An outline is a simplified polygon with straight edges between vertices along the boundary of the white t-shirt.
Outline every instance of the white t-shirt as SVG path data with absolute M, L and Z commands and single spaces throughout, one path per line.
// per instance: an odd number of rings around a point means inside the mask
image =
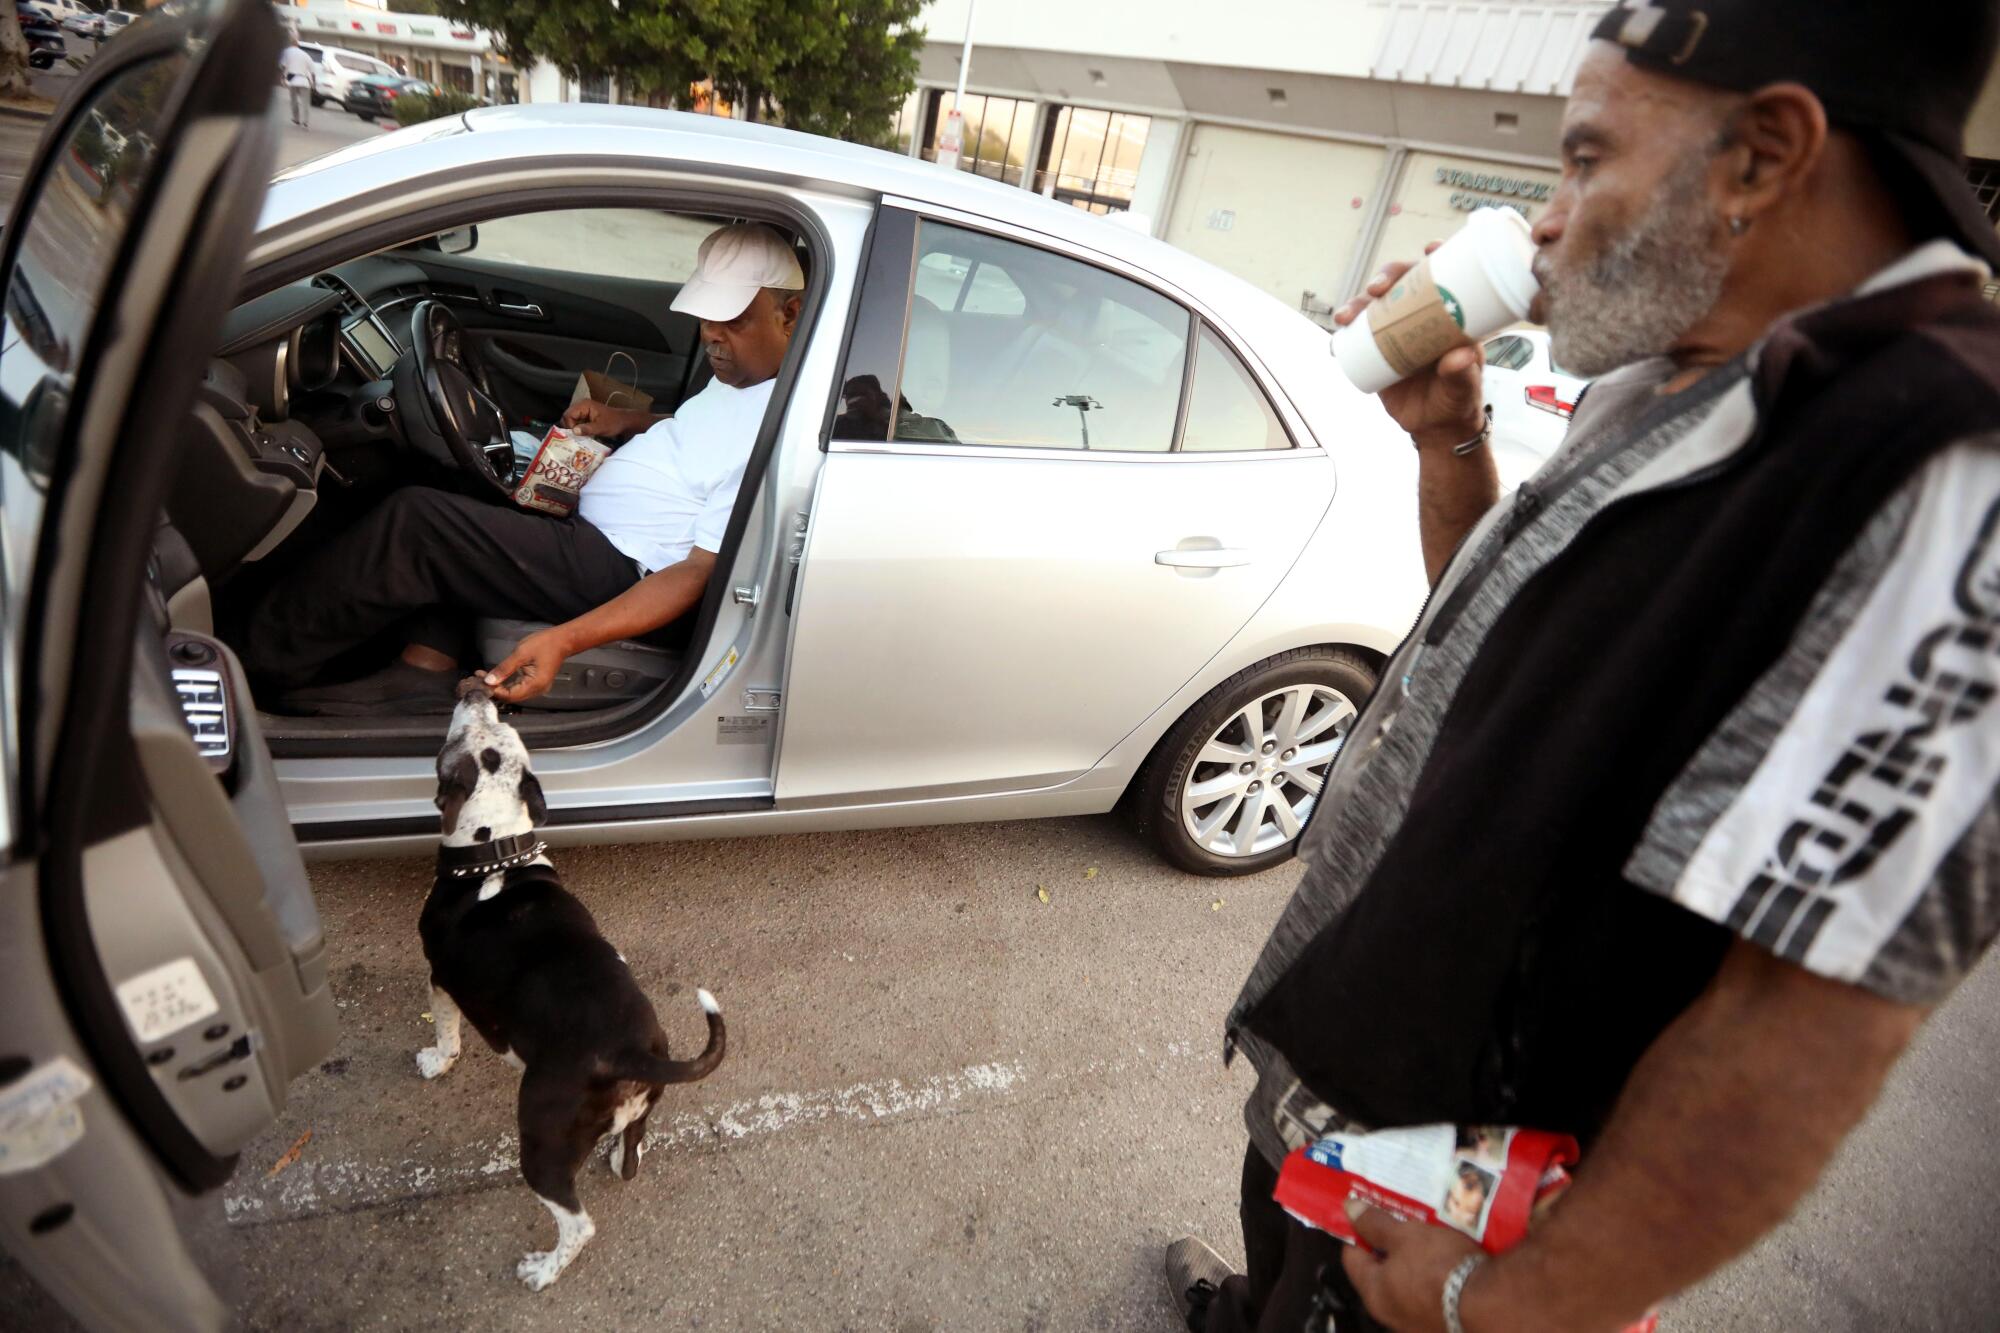
M 774 379 L 738 390 L 713 379 L 680 409 L 617 450 L 601 465 L 582 490 L 578 512 L 583 519 L 600 529 L 616 548 L 652 572 L 683 561 L 695 545 L 714 553 L 719 550 L 757 432 L 773 389 Z
M 313 81 L 313 68 L 311 59 L 305 51 L 297 46 L 286 47 L 280 57 L 280 67 L 288 86 L 310 86 Z

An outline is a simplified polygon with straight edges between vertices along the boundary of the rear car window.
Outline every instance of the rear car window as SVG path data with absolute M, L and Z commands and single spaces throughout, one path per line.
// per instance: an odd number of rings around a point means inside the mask
M 1185 308 L 1140 284 L 1073 258 L 1010 240 L 927 220 L 920 227 L 893 439 L 1112 452 L 1168 452 L 1173 446 L 1192 317 Z

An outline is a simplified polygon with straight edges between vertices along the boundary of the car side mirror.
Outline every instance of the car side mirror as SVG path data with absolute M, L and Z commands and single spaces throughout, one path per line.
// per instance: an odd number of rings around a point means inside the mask
M 437 248 L 444 254 L 457 256 L 470 252 L 477 246 L 478 235 L 476 224 L 438 234 L 435 240 Z

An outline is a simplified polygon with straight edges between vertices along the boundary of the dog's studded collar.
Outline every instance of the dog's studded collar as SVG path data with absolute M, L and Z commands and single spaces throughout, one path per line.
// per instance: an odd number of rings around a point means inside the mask
M 546 843 L 531 832 L 464 847 L 439 847 L 439 863 L 441 871 L 453 878 L 480 877 L 526 864 L 546 851 Z

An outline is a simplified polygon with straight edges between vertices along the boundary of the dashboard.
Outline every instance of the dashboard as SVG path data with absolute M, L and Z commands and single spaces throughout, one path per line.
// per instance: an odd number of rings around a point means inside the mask
M 396 466 L 397 449 L 390 376 L 404 349 L 409 307 L 429 294 L 421 269 L 387 257 L 370 257 L 275 290 L 236 307 L 225 320 L 222 336 L 197 396 L 182 464 L 168 506 L 169 518 L 211 581 L 268 554 L 299 528 L 316 506 L 323 485 L 368 485 Z

